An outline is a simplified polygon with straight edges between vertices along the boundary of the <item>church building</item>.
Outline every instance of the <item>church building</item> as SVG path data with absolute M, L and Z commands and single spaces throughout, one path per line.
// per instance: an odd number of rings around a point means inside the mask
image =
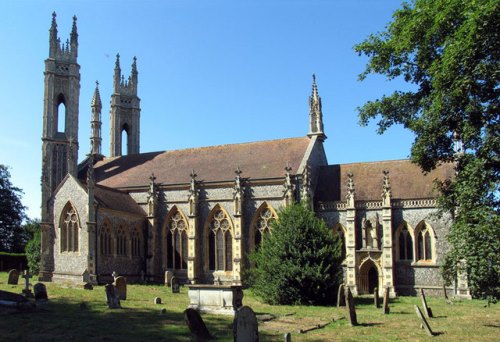
M 129 77 L 123 77 L 119 54 L 115 63 L 110 110 L 110 156 L 103 155 L 101 143 L 101 120 L 102 102 L 97 84 L 91 102 L 91 144 L 88 158 L 78 163 L 79 137 L 80 67 L 77 61 L 78 37 L 75 16 L 68 44 L 59 43 L 55 12 L 49 32 L 49 55 L 45 62 L 42 150 L 42 249 L 41 280 L 102 283 L 111 280 L 113 271 L 132 281 L 163 282 L 168 270 L 185 283 L 208 283 L 241 284 L 242 271 L 249 266 L 247 257 L 272 230 L 271 223 L 278 219 L 279 208 L 304 200 L 310 203 L 317 216 L 325 220 L 332 233 L 341 235 L 344 245 L 344 283 L 357 295 L 389 288 L 391 296 L 398 294 L 415 294 L 421 287 L 428 291 L 442 291 L 443 281 L 439 269 L 448 246 L 445 237 L 450 226 L 450 217 L 436 217 L 436 194 L 433 189 L 433 180 L 454 177 L 453 165 L 445 165 L 426 175 L 408 160 L 387 161 L 332 165 L 328 163 L 323 144 L 326 138 L 323 122 L 322 106 L 315 77 L 309 99 L 309 127 L 305 127 L 303 137 L 158 152 L 141 152 L 140 147 L 140 129 L 141 109 L 138 93 L 138 66 L 134 56 Z M 458 294 L 467 294 L 467 283 L 458 281 L 449 291 Z M 57 122 L 64 119 L 65 127 L 60 129 Z M 151 119 L 146 112 L 142 119 Z

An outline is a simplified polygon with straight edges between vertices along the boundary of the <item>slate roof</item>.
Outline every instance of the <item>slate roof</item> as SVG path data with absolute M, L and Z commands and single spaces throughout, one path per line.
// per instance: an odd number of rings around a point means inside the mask
M 189 183 L 192 169 L 198 175 L 197 180 L 208 182 L 233 180 L 235 176 L 234 172 L 238 166 L 242 172 L 241 177 L 252 179 L 264 179 L 285 177 L 284 167 L 289 163 L 292 175 L 296 173 L 306 153 L 307 148 L 311 140 L 306 137 L 215 146 L 170 151 L 146 153 L 109 158 L 97 162 L 94 167 L 96 183 L 112 188 L 123 188 L 137 186 L 145 186 L 149 184 L 149 178 L 153 172 L 157 183 L 168 184 L 184 184 Z
M 145 216 L 146 214 L 142 208 L 135 202 L 129 194 L 124 192 L 108 188 L 102 186 L 96 185 L 94 192 L 95 198 L 99 204 L 101 206 L 112 210 L 116 210 L 142 216 Z
M 396 160 L 392 161 L 368 162 L 359 163 L 330 165 L 321 167 L 319 172 L 318 187 L 316 190 L 315 200 L 324 202 L 335 201 L 345 201 L 347 189 L 348 173 L 352 173 L 354 183 L 356 200 L 381 200 L 383 177 L 383 171 L 387 169 L 392 193 L 392 198 L 399 199 L 414 199 L 433 198 L 437 195 L 434 189 L 433 180 L 436 178 L 441 179 L 452 178 L 454 174 L 453 165 L 449 164 L 443 165 L 425 175 L 418 166 L 412 163 L 408 160 Z

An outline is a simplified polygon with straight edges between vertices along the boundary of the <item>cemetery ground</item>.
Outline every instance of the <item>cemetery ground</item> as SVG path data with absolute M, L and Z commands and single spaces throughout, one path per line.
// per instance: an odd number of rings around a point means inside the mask
M 260 341 L 283 341 L 284 332 L 292 333 L 292 341 L 358 341 L 362 340 L 379 341 L 490 341 L 497 340 L 500 335 L 500 304 L 487 307 L 485 301 L 453 300 L 453 304 L 447 304 L 445 298 L 427 296 L 427 303 L 432 309 L 435 318 L 427 319 L 436 336 L 430 338 L 420 326 L 420 322 L 415 313 L 414 305 L 422 306 L 420 297 L 399 297 L 390 301 L 390 314 L 384 315 L 381 308 L 375 308 L 372 297 L 366 296 L 355 298 L 357 318 L 360 326 L 351 327 L 347 318 L 348 314 L 346 307 L 322 306 L 273 306 L 261 303 L 252 294 L 250 290 L 245 290 L 243 304 L 251 307 L 258 316 Z M 13 313 L 0 308 L 0 340 L 37 341 L 138 341 L 142 340 L 191 341 L 191 336 L 182 314 L 188 305 L 187 287 L 182 287 L 179 294 L 173 294 L 168 286 L 128 284 L 127 299 L 121 302 L 122 309 L 107 309 L 104 286 L 95 286 L 92 291 L 71 285 L 46 283 L 49 301 L 30 311 Z M 217 341 L 232 341 L 232 316 L 201 314 L 211 334 L 215 336 Z M 7 273 L 0 271 L 0 290 L 21 293 L 23 286 L 21 280 L 17 286 L 7 284 Z M 307 330 L 319 325 L 323 327 L 299 334 L 300 329 Z M 162 304 L 154 304 L 155 297 L 160 297 Z

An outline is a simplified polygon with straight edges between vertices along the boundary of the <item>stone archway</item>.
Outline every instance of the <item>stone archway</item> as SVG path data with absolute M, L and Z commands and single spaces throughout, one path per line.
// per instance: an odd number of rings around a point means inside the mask
M 368 293 L 372 294 L 374 293 L 374 289 L 379 287 L 378 284 L 378 274 L 377 269 L 373 266 L 371 266 L 368 271 L 367 273 L 368 287 Z
M 360 265 L 359 281 L 359 285 L 358 289 L 360 294 L 373 294 L 376 287 L 379 287 L 380 279 L 381 274 L 378 266 L 372 259 L 368 259 Z

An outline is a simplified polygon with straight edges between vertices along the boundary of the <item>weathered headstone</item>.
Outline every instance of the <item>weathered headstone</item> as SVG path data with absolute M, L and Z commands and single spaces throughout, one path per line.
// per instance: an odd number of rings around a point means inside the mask
M 119 276 L 115 278 L 116 295 L 117 294 L 118 295 L 120 300 L 126 300 L 127 296 L 127 282 L 126 278 L 122 276 Z
M 234 341 L 241 342 L 259 342 L 258 325 L 256 317 L 254 312 L 251 308 L 247 306 L 243 306 L 236 311 L 233 323 L 233 329 Z
M 48 300 L 48 297 L 46 287 L 43 283 L 36 283 L 34 286 L 34 296 L 36 301 L 44 301 Z
M 424 312 L 428 319 L 433 317 L 432 311 L 430 307 L 428 307 L 426 299 L 424 292 L 424 291 L 421 287 L 420 292 L 421 298 Z
M 284 342 L 290 342 L 292 341 L 291 336 L 291 334 L 289 333 L 285 333 L 284 336 Z
M 191 332 L 196 338 L 201 339 L 208 339 L 206 340 L 213 339 L 199 313 L 195 309 L 189 308 L 184 311 L 184 317 L 185 321 L 189 328 Z
M 389 291 L 390 291 L 389 287 L 386 287 L 384 292 L 383 305 L 383 314 L 389 314 L 390 310 L 389 305 Z
M 159 297 L 155 297 L 154 300 L 154 304 L 161 304 L 161 298 Z
M 165 271 L 165 285 L 169 286 L 170 288 L 172 279 L 173 275 L 173 272 L 171 271 Z
M 415 308 L 417 316 L 421 319 L 423 329 L 424 327 L 429 336 L 434 336 L 434 334 L 431 329 L 427 321 L 422 313 L 420 309 L 416 304 L 415 307 Z
M 379 300 L 380 302 L 378 291 L 378 287 L 375 287 L 374 290 L 374 304 L 376 308 L 379 308 L 380 306 Z
M 171 280 L 171 289 L 172 293 L 179 293 L 180 291 L 180 285 L 178 280 L 177 277 L 173 276 Z
M 356 313 L 355 308 L 354 298 L 353 297 L 351 291 L 349 287 L 346 287 L 345 292 L 345 299 L 349 314 L 349 319 L 351 326 L 354 326 L 358 325 Z
M 338 291 L 337 302 L 337 307 L 345 306 L 346 305 L 345 300 L 345 293 L 344 284 L 340 284 Z
M 106 286 L 105 284 L 105 289 L 106 297 L 108 308 L 113 309 L 121 308 L 119 296 L 115 293 L 115 288 L 113 284 L 107 284 Z
M 23 295 L 32 299 L 33 295 L 29 287 L 30 287 L 29 279 L 33 276 L 29 274 L 28 270 L 25 270 L 24 273 L 25 274 L 21 277 L 25 279 L 25 287 L 22 291 Z
M 90 275 L 87 269 L 85 269 L 85 270 L 82 274 L 82 281 L 85 283 L 89 283 L 91 281 L 90 276 Z
M 17 285 L 19 280 L 19 272 L 15 269 L 11 269 L 8 274 L 8 282 L 6 283 L 13 285 Z

